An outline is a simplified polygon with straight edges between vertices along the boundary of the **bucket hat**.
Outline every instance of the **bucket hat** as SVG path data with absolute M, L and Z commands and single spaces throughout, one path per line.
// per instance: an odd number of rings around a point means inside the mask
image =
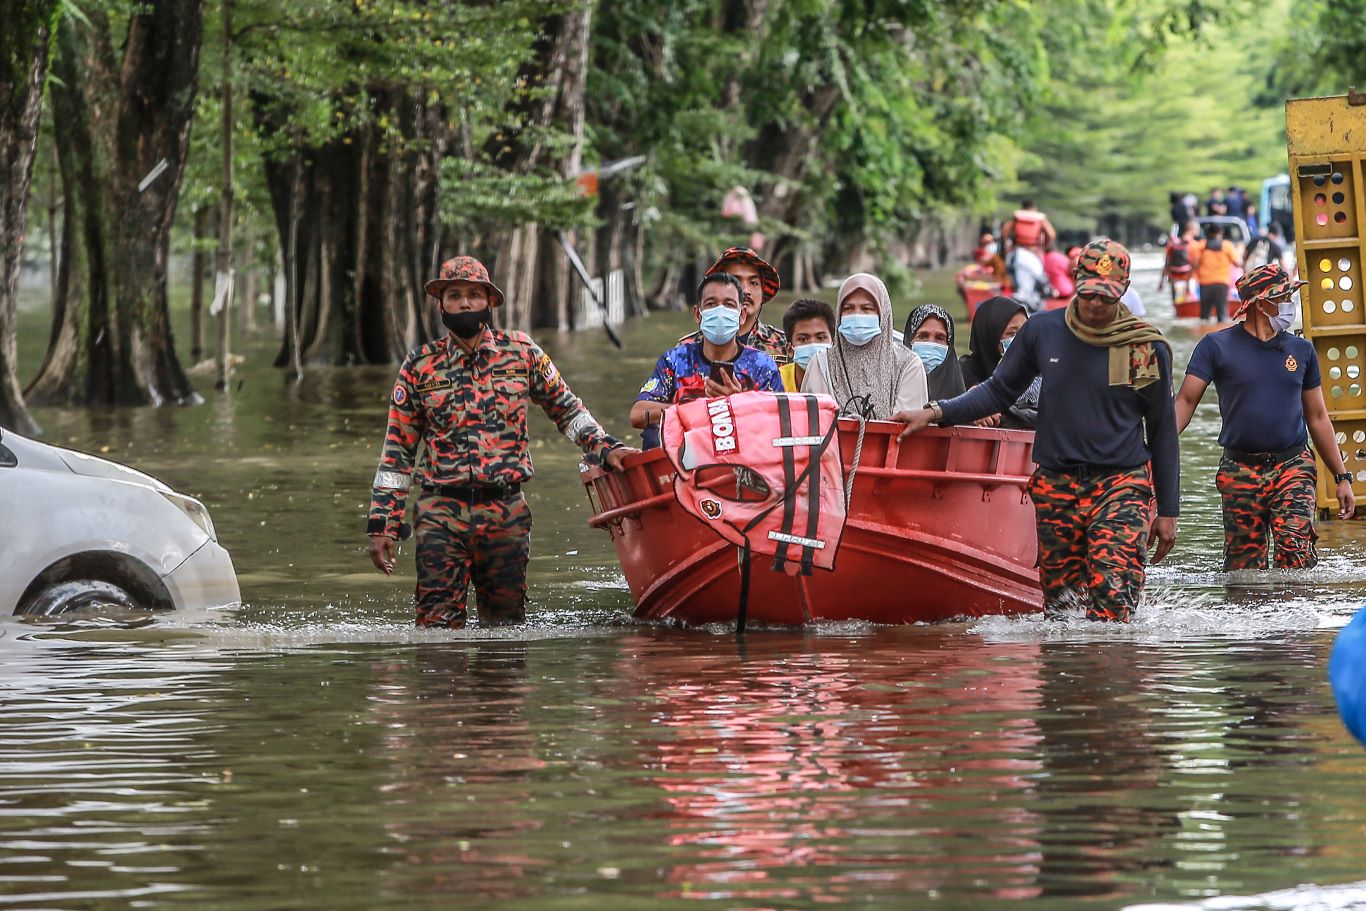
M 492 282 L 485 266 L 476 258 L 468 256 L 457 256 L 442 263 L 438 278 L 427 282 L 424 288 L 427 294 L 440 301 L 446 287 L 456 281 L 466 281 L 485 286 L 488 291 L 491 310 L 504 304 L 504 293 Z
M 756 267 L 760 276 L 763 298 L 760 303 L 766 303 L 775 296 L 781 286 L 779 276 L 775 268 L 748 247 L 739 246 L 727 249 L 707 271 L 706 276 L 722 271 L 728 264 L 741 263 Z
M 1241 316 L 1254 301 L 1273 299 L 1290 293 L 1308 283 L 1294 278 L 1278 262 L 1270 262 L 1248 271 L 1237 280 L 1236 285 L 1240 300 L 1233 313 L 1234 317 Z

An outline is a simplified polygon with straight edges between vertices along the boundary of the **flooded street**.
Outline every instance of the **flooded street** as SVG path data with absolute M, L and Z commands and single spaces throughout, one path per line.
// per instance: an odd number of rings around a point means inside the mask
M 1285 907 L 1366 907 L 1366 884 L 1331 905 L 1300 884 L 1346 885 L 1366 878 L 1366 753 L 1340 725 L 1325 674 L 1333 636 L 1366 598 L 1366 525 L 1335 522 L 1320 527 L 1320 566 L 1309 575 L 1271 573 L 1231 580 L 1219 571 L 1222 537 L 1216 492 L 1218 406 L 1211 391 L 1182 439 L 1184 497 L 1177 550 L 1149 575 L 1149 600 L 1131 627 L 1000 619 L 900 628 L 853 624 L 801 630 L 679 630 L 638 624 L 607 534 L 589 530 L 577 454 L 538 413 L 531 424 L 536 477 L 526 490 L 535 516 L 527 627 L 453 633 L 412 629 L 412 544 L 404 544 L 394 578 L 375 573 L 365 553 L 365 517 L 394 368 L 314 369 L 300 383 L 269 366 L 275 342 L 255 342 L 234 395 L 191 408 L 37 412 L 47 440 L 124 461 L 204 500 L 237 567 L 245 605 L 219 615 L 166 617 L 132 629 L 91 622 L 61 626 L 0 619 L 0 908 L 624 908 L 962 908 L 1115 909 L 1160 902 L 1198 908 L 1205 899 L 1295 889 Z M 601 332 L 538 336 L 566 378 L 608 428 L 623 435 L 630 403 L 658 354 L 689 327 L 686 313 L 627 324 L 620 354 Z M 1193 326 L 1174 323 L 1151 269 L 1135 279 L 1183 367 L 1197 339 Z M 1252 898 L 1220 908 L 1270 907 Z M 897 301 L 897 326 L 912 305 Z

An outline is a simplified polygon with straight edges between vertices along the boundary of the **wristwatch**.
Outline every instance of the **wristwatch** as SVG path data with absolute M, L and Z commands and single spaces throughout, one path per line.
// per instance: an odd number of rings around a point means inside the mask
M 943 411 L 940 405 L 937 401 L 929 401 L 924 407 L 932 411 L 932 421 L 937 422 L 942 421 L 944 416 Z
M 1339 474 L 1334 474 L 1334 479 L 1335 483 L 1341 483 L 1345 481 L 1350 482 L 1353 478 L 1352 472 L 1344 472 Z

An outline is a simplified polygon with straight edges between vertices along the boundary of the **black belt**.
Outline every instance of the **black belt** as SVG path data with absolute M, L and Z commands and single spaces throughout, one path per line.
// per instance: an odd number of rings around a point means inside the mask
M 444 484 L 424 483 L 423 490 L 428 493 L 475 503 L 506 499 L 519 495 L 521 491 L 521 483 L 514 483 L 505 485 L 487 484 Z
M 1119 466 L 1099 465 L 1083 463 L 1071 463 L 1054 466 L 1041 466 L 1044 470 L 1052 472 L 1073 475 L 1079 477 L 1088 477 L 1105 476 L 1129 472 L 1146 467 L 1146 463 L 1136 466 Z
M 1223 451 L 1223 457 L 1243 464 L 1264 466 L 1281 464 L 1304 453 L 1307 447 L 1303 441 L 1279 451 L 1252 453 L 1237 451 L 1226 447 Z

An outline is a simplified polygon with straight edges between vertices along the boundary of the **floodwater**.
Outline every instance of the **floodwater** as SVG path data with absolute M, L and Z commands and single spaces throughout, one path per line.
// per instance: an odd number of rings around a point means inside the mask
M 270 341 L 251 347 L 238 391 L 200 407 L 103 413 L 41 411 L 47 438 L 133 464 L 206 501 L 238 568 L 246 605 L 214 616 L 162 618 L 149 625 L 0 623 L 0 908 L 137 908 L 312 909 L 401 907 L 659 909 L 898 908 L 1366 908 L 1366 753 L 1339 725 L 1324 671 L 1334 634 L 1366 597 L 1363 525 L 1325 524 L 1319 569 L 1309 575 L 1265 574 L 1231 580 L 1218 572 L 1221 535 L 1213 486 L 1217 417 L 1212 392 L 1183 440 L 1185 500 L 1178 547 L 1153 573 L 1141 620 L 1128 627 L 1002 619 L 896 629 L 854 624 L 802 630 L 683 630 L 637 624 L 607 536 L 588 529 L 575 452 L 537 416 L 531 620 L 524 628 L 419 633 L 411 628 L 411 547 L 391 580 L 372 571 L 364 552 L 364 517 L 393 370 L 315 370 L 297 385 L 269 367 Z M 609 426 L 623 432 L 628 404 L 656 354 L 686 326 L 679 314 L 625 326 L 623 355 L 597 333 L 543 338 L 561 370 Z M 1184 364 L 1196 337 L 1153 292 L 1148 301 Z

